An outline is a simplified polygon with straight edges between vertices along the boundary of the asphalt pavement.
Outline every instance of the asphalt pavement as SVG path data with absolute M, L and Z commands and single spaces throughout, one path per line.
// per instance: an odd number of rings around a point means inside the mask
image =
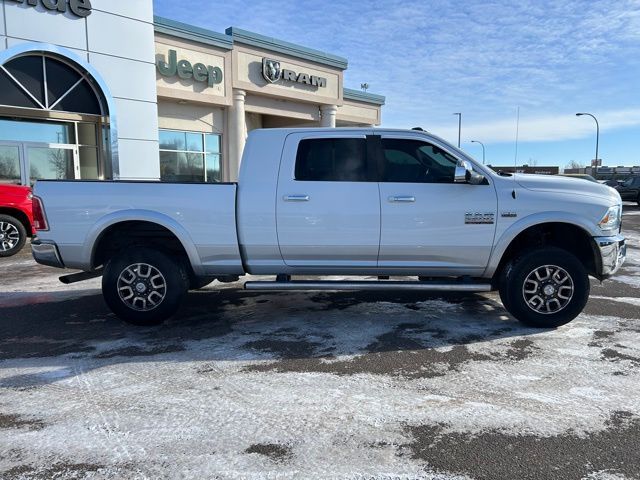
M 177 316 L 158 328 L 138 328 L 123 323 L 110 313 L 101 297 L 98 279 L 67 286 L 56 280 L 62 271 L 34 264 L 27 249 L 15 257 L 0 260 L 0 479 L 150 478 L 233 478 L 630 479 L 640 479 L 640 208 L 627 203 L 622 227 L 629 244 L 628 261 L 616 277 L 604 283 L 592 280 L 591 297 L 584 312 L 571 323 L 553 331 L 524 328 L 504 310 L 497 295 L 426 295 L 422 293 L 251 293 L 239 289 L 239 284 L 214 284 L 190 294 Z

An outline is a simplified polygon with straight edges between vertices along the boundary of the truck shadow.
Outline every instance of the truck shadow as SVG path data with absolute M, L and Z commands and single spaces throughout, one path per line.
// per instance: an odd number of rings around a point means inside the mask
M 210 287 L 197 292 L 191 292 L 178 315 L 159 327 L 136 327 L 125 324 L 109 312 L 97 290 L 76 291 L 76 297 L 63 300 L 0 309 L 0 356 L 6 368 L 39 367 L 40 372 L 5 376 L 0 381 L 2 388 L 35 388 L 94 369 L 122 363 L 159 361 L 168 362 L 202 362 L 201 366 L 214 364 L 218 361 L 237 361 L 242 369 L 258 371 L 314 371 L 348 375 L 357 373 L 398 374 L 421 377 L 438 376 L 473 361 L 497 361 L 522 359 L 533 353 L 535 346 L 526 336 L 542 331 L 523 327 L 508 315 L 494 295 L 445 295 L 429 296 L 412 292 L 390 293 L 371 292 L 317 293 L 253 293 L 235 289 Z M 43 292 L 44 298 L 55 297 L 56 292 Z

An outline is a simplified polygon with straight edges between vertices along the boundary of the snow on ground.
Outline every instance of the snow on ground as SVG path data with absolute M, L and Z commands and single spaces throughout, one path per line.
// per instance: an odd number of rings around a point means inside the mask
M 297 306 L 288 311 L 278 304 L 259 310 L 252 299 L 225 312 L 225 318 L 234 328 L 223 336 L 182 343 L 179 350 L 157 355 L 130 357 L 116 354 L 128 347 L 145 348 L 145 342 L 127 339 L 95 343 L 90 354 L 73 353 L 57 357 L 7 360 L 0 364 L 1 412 L 36 421 L 40 427 L 20 429 L 0 439 L 0 468 L 29 463 L 45 465 L 53 458 L 101 466 L 105 476 L 127 473 L 131 465 L 139 466 L 140 478 L 177 478 L 197 471 L 197 478 L 268 478 L 270 473 L 279 478 L 342 478 L 356 474 L 363 478 L 383 478 L 386 471 L 395 478 L 457 478 L 453 475 L 436 476 L 423 462 L 406 455 L 406 445 L 412 442 L 406 426 L 445 425 L 445 433 L 458 432 L 472 435 L 489 430 L 507 434 L 549 437 L 570 433 L 584 437 L 606 428 L 613 412 L 623 411 L 640 416 L 639 386 L 640 330 L 600 337 L 594 332 L 611 332 L 624 321 L 614 317 L 583 315 L 568 327 L 557 331 L 535 331 L 519 327 L 505 319 L 495 321 L 496 336 L 487 338 L 485 325 L 459 305 L 440 300 L 420 302 L 418 307 L 386 302 L 354 305 L 342 310 L 315 310 L 309 295 L 292 294 L 285 300 Z M 396 350 L 370 347 L 399 328 L 404 328 L 403 338 L 417 346 L 402 353 L 409 357 L 422 355 L 419 345 L 427 346 L 439 368 L 405 359 L 406 371 L 391 375 L 370 373 L 360 363 L 373 354 L 376 362 L 398 362 Z M 297 362 L 304 362 L 328 349 L 328 369 L 338 364 L 346 370 L 321 372 L 322 367 L 309 362 L 306 371 L 297 371 Z M 314 345 L 306 355 L 289 355 L 274 351 L 287 342 Z M 283 458 L 274 460 L 259 453 L 247 453 L 255 445 L 281 445 Z M 603 351 L 615 344 L 630 359 L 603 361 Z M 453 351 L 466 349 L 459 363 Z
M 47 267 L 36 264 L 33 260 L 26 246 L 24 251 L 13 257 L 1 259 L 0 267 L 2 274 L 0 278 L 0 306 L 9 307 L 24 306 L 39 303 L 44 303 L 61 301 L 97 293 L 100 288 L 100 278 L 90 280 L 69 285 L 64 284 L 58 280 L 60 276 L 76 272 L 74 271 Z

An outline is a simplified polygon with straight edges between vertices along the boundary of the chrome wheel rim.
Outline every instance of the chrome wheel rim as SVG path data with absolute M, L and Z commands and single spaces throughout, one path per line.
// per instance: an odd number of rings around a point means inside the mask
M 525 279 L 522 290 L 523 295 L 525 302 L 530 309 L 540 314 L 554 314 L 559 312 L 565 308 L 570 302 L 574 293 L 574 284 L 572 279 L 568 272 L 559 266 L 551 265 L 543 265 L 530 272 Z
M 13 223 L 5 222 L 0 222 L 0 250 L 5 252 L 10 250 L 14 248 L 19 243 L 20 239 L 20 234 L 18 229 Z
M 118 293 L 122 302 L 132 309 L 138 311 L 150 311 L 156 308 L 161 304 L 165 297 L 167 292 L 167 286 L 165 278 L 159 270 L 153 266 L 145 263 L 134 263 L 123 269 L 118 278 L 117 285 Z

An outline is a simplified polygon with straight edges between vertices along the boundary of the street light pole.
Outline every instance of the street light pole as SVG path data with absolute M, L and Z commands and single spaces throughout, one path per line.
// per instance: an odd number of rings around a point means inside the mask
M 453 113 L 453 115 L 457 115 L 459 117 L 459 121 L 458 138 L 458 145 L 457 143 L 458 148 L 460 148 L 461 132 L 461 121 L 462 113 L 458 112 L 459 113 Z
M 485 146 L 482 142 L 474 140 L 471 140 L 472 143 L 478 143 L 482 146 L 483 158 L 483 166 L 485 163 Z
M 576 116 L 581 116 L 585 115 L 589 116 L 593 118 L 596 124 L 597 133 L 596 138 L 596 142 L 595 163 L 594 178 L 597 178 L 598 161 L 599 159 L 598 155 L 599 141 L 599 124 L 597 119 L 593 114 L 585 112 L 580 112 L 582 113 L 576 113 Z

